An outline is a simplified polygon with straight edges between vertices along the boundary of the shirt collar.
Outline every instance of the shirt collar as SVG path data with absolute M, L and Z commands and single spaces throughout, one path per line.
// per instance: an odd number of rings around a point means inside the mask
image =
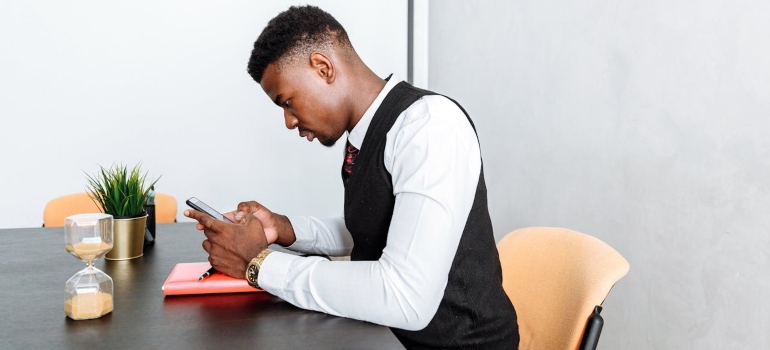
M 375 113 L 378 109 L 387 95 L 397 83 L 402 80 L 397 79 L 391 75 L 387 81 L 386 84 L 355 126 L 350 132 L 348 136 L 348 142 L 358 149 L 360 149 L 371 121 Z

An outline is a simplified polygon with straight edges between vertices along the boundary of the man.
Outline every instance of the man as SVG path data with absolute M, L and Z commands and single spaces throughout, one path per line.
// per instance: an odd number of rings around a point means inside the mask
M 239 204 L 237 211 L 226 214 L 237 224 L 227 224 L 190 209 L 184 214 L 196 220 L 208 239 L 202 242 L 213 268 L 242 279 L 300 307 L 389 326 L 401 342 L 409 349 L 515 349 L 519 343 L 515 311 L 502 287 L 501 269 L 490 222 L 478 141 L 472 124 L 463 110 L 452 100 L 392 79 L 384 80 L 374 74 L 356 54 L 343 27 L 329 14 L 313 6 L 292 7 L 270 21 L 255 43 L 247 70 L 274 103 L 283 109 L 286 128 L 299 130 L 299 136 L 331 146 L 348 131 L 348 141 L 342 175 L 345 187 L 344 217 L 325 219 L 278 215 L 254 201 Z M 316 256 L 302 257 L 266 249 L 273 242 L 298 252 L 336 256 L 350 255 L 351 261 L 332 261 Z

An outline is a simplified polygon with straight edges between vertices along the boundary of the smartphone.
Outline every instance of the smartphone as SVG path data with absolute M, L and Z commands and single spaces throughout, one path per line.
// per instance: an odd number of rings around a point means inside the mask
M 224 216 L 220 213 L 209 206 L 195 197 L 190 197 L 186 202 L 187 205 L 196 210 L 207 214 L 215 218 L 229 223 L 233 223 L 231 220 Z

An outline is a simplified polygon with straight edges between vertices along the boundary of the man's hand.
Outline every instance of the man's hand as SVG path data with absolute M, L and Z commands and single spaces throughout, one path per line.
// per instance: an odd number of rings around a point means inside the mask
M 204 231 L 206 238 L 202 244 L 203 248 L 209 255 L 209 262 L 216 270 L 236 278 L 245 278 L 246 269 L 249 262 L 268 246 L 262 224 L 258 218 L 248 213 L 243 215 L 241 219 L 235 224 L 227 223 L 195 210 L 189 209 L 184 211 L 184 215 L 198 221 L 197 229 Z
M 268 209 L 256 201 L 240 202 L 237 209 L 237 211 L 228 212 L 223 215 L 236 223 L 240 223 L 242 219 L 246 214 L 250 214 L 256 217 L 262 224 L 268 244 L 276 243 L 283 246 L 289 246 L 296 240 L 292 225 L 286 216 L 273 213 Z

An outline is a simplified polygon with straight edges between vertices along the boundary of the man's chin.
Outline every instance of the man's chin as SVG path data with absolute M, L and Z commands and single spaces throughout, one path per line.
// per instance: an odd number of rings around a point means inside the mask
M 329 147 L 333 147 L 336 143 L 337 140 L 335 139 L 325 139 L 327 138 L 322 139 L 318 138 L 319 142 L 324 146 Z
M 324 146 L 329 147 L 333 147 L 336 143 L 342 136 L 342 135 L 335 137 L 330 137 L 326 135 L 321 135 L 316 139 Z

